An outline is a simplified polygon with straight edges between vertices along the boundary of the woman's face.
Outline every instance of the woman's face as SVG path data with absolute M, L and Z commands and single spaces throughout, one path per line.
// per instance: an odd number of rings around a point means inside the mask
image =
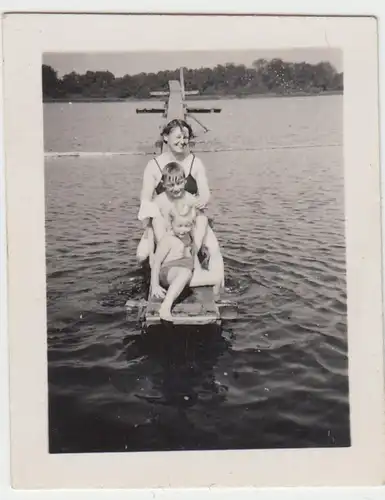
M 188 149 L 189 143 L 189 132 L 187 128 L 180 129 L 182 128 L 177 127 L 172 130 L 168 136 L 166 136 L 167 143 L 171 151 L 177 154 L 185 153 Z

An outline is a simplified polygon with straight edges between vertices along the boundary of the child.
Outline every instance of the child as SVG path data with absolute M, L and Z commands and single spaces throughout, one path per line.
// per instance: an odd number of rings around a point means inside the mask
M 216 270 L 203 270 L 199 263 L 192 234 L 198 211 L 190 201 L 189 196 L 180 195 L 167 213 L 167 219 L 170 225 L 169 229 L 159 242 L 153 260 L 151 276 L 151 291 L 153 296 L 164 299 L 159 311 L 159 315 L 161 319 L 172 322 L 171 308 L 188 283 L 191 287 L 202 286 L 214 286 L 214 291 L 219 287 L 221 280 L 221 273 Z M 169 190 L 173 189 L 170 183 Z
M 192 235 L 191 234 L 196 215 L 195 208 L 191 206 L 185 205 L 179 212 L 173 209 L 169 214 L 171 229 L 161 240 L 158 246 L 154 257 L 151 275 L 151 283 L 152 295 L 158 298 L 164 298 L 163 302 L 159 310 L 159 315 L 161 319 L 168 321 L 172 321 L 171 308 L 174 303 L 191 279 L 193 274 L 195 255 Z M 162 286 L 168 288 L 167 293 Z
M 157 207 L 162 218 L 163 228 L 156 227 L 159 223 L 159 218 L 154 217 L 155 224 L 154 225 L 155 235 L 159 232 L 170 230 L 169 214 L 174 210 L 178 212 L 185 207 L 193 207 L 197 209 L 196 214 L 198 218 L 203 214 L 203 209 L 201 209 L 199 199 L 185 190 L 186 183 L 187 181 L 183 167 L 175 162 L 169 162 L 164 168 L 162 172 L 162 181 L 161 181 L 164 191 L 155 198 L 154 202 Z
M 196 207 L 200 204 L 196 196 L 192 195 L 185 190 L 186 180 L 185 173 L 182 166 L 175 162 L 170 162 L 163 168 L 161 184 L 164 190 L 161 194 L 157 195 L 153 201 L 146 206 L 146 214 L 142 209 L 142 215 L 151 216 L 151 225 L 147 229 L 147 235 L 150 250 L 149 254 L 150 266 L 151 268 L 154 258 L 154 241 L 160 241 L 170 228 L 170 213 L 174 210 L 179 211 L 184 209 L 184 207 Z M 203 215 L 203 211 L 197 207 L 194 227 L 195 232 L 196 221 L 200 219 Z M 195 264 L 198 265 L 199 261 L 196 255 L 196 260 Z

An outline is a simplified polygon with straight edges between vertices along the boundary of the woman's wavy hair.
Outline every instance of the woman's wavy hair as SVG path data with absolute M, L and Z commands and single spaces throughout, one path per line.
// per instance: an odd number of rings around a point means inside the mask
M 168 141 L 165 141 L 165 136 L 168 136 L 174 129 L 179 128 L 182 130 L 185 128 L 188 130 L 189 136 L 189 141 L 195 137 L 192 128 L 185 120 L 178 119 L 174 119 L 165 125 L 161 132 L 162 141 L 166 143 Z

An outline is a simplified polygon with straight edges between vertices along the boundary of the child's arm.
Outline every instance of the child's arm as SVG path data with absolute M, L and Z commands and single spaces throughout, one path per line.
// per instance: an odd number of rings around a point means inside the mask
M 170 208 L 170 203 L 164 195 L 163 193 L 155 197 L 154 202 L 157 207 L 159 211 L 159 215 L 152 219 L 152 224 L 154 232 L 154 236 L 156 241 L 160 241 L 166 233 L 169 227 L 168 220 Z
M 159 285 L 159 278 L 160 268 L 162 263 L 165 259 L 170 250 L 170 240 L 166 235 L 159 243 L 153 259 L 153 264 L 151 272 L 151 290 L 154 297 L 160 298 L 164 298 L 166 291 Z

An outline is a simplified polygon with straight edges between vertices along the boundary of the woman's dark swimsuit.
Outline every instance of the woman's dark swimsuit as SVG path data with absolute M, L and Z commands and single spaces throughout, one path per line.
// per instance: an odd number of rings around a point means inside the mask
M 185 190 L 191 194 L 195 196 L 198 192 L 198 188 L 197 183 L 195 179 L 192 175 L 192 170 L 195 159 L 194 153 L 193 155 L 188 176 L 186 178 Z M 209 258 L 209 253 L 207 247 L 203 245 L 198 253 L 198 257 L 200 261 L 203 268 L 207 269 Z M 156 195 L 159 195 L 165 191 L 165 190 L 161 180 L 155 188 Z M 160 164 L 154 156 L 154 160 L 158 167 L 161 174 L 163 173 Z M 211 226 L 211 221 L 209 221 L 209 222 Z

